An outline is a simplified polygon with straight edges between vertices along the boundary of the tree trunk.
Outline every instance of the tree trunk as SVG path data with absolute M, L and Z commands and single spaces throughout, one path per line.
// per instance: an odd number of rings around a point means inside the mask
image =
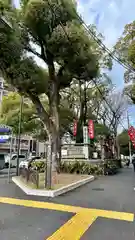
M 53 134 L 52 132 L 54 128 L 52 119 L 48 117 L 50 116 L 48 114 L 45 110 L 38 96 L 30 94 L 29 95 L 30 97 L 37 110 L 37 112 L 41 120 L 42 121 L 48 136 L 49 144 L 48 143 L 47 160 L 47 173 L 45 173 L 46 184 L 45 184 L 47 188 L 51 188 L 51 184 L 52 176 L 51 172 L 52 170 L 52 160 L 53 138 Z
M 51 133 L 48 137 L 48 141 L 47 154 L 46 168 L 45 177 L 45 187 L 49 189 L 51 189 L 52 183 L 52 138 Z
M 38 96 L 37 96 L 33 94 L 29 93 L 29 96 L 33 103 L 36 108 L 38 114 L 44 126 L 48 136 L 49 134 L 49 129 L 51 128 L 53 124 L 49 117 L 48 113 L 46 112 Z
M 105 158 L 104 153 L 104 137 L 102 135 L 100 140 L 101 148 L 101 160 L 104 161 L 104 156 Z
M 57 77 L 55 75 L 55 70 L 53 62 L 50 61 L 50 64 L 48 64 L 49 74 L 50 79 L 49 82 L 49 100 L 50 114 L 50 118 L 53 123 L 53 125 L 50 131 L 52 135 L 52 172 L 53 182 L 57 181 L 56 178 L 56 173 L 58 170 L 58 161 L 59 143 L 59 132 L 60 128 L 59 123 L 59 85 Z
M 61 161 L 62 154 L 61 153 L 61 147 L 62 143 L 61 140 L 61 136 L 59 137 L 58 150 L 58 154 L 59 152 L 58 159 L 58 171 L 60 174 L 60 168 L 59 168 Z
M 86 83 L 85 81 L 84 88 L 84 113 L 83 120 L 84 126 L 86 126 L 87 116 L 87 90 Z
M 49 184 L 48 182 L 52 181 L 53 173 L 56 175 L 58 164 L 58 157 L 59 129 L 59 81 L 55 74 L 55 69 L 53 61 L 51 54 L 47 51 L 46 50 L 48 68 L 49 76 L 49 80 L 48 84 L 49 86 L 48 90 L 49 94 L 48 93 L 49 105 L 49 114 L 46 112 L 43 106 L 38 97 L 29 93 L 30 96 L 32 101 L 36 107 L 39 116 L 43 123 L 46 128 L 47 133 L 49 140 L 48 159 L 47 167 L 48 165 L 47 174 L 47 186 L 50 188 L 51 186 L 51 182 Z

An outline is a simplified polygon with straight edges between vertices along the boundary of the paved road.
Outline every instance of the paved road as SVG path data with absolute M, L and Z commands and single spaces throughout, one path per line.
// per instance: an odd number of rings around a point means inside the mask
M 0 178 L 7 178 L 8 174 L 8 169 L 6 168 L 2 170 L 0 170 Z M 16 168 L 11 168 L 10 171 L 10 176 L 15 176 L 16 174 Z
M 5 240 L 25 240 L 23 239 L 32 240 L 56 240 L 60 239 L 71 240 L 76 240 L 81 238 L 81 240 L 128 240 L 135 240 L 135 222 L 133 221 L 134 215 L 130 214 L 135 212 L 135 192 L 133 189 L 135 185 L 135 175 L 131 169 L 124 169 L 121 173 L 115 176 L 107 177 L 103 177 L 72 192 L 63 195 L 53 199 L 42 197 L 35 197 L 27 196 L 17 187 L 13 183 L 8 184 L 5 179 L 0 179 L 0 239 Z M 82 208 L 77 208 L 76 206 L 80 206 Z M 47 201 L 50 204 L 46 204 Z M 109 210 L 108 212 L 103 210 Z

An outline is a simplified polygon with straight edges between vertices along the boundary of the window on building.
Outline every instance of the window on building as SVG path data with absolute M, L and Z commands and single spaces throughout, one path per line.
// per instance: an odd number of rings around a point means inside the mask
M 28 145 L 29 143 L 29 141 L 24 139 L 21 139 L 21 144 Z

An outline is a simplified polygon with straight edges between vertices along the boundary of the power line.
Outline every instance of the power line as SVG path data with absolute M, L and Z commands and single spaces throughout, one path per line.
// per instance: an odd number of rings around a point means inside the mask
M 130 70 L 134 71 L 135 70 L 131 69 L 124 64 L 112 54 L 110 50 L 102 43 L 100 39 L 99 40 L 95 34 L 93 34 L 93 32 L 89 29 L 88 28 L 88 27 L 84 21 L 82 19 L 77 13 L 76 11 L 76 16 L 77 16 L 79 21 L 82 23 L 89 34 L 92 35 L 92 36 L 99 46 L 103 46 L 101 47 L 107 52 L 108 52 L 111 57 L 116 61 L 120 63 L 124 67 L 128 70 Z M 103 95 L 102 92 L 98 86 L 95 80 L 96 79 L 91 79 L 97 88 L 103 99 L 109 107 L 119 123 L 123 128 L 125 130 L 126 130 L 124 126 L 116 116 L 116 113 L 115 112 L 110 105 Z M 64 26 L 62 22 L 60 20 L 60 24 L 64 32 L 67 37 L 68 41 L 72 43 L 69 38 L 68 33 L 66 31 Z M 52 6 L 49 1 L 50 0 L 47 0 L 48 5 L 50 8 L 50 9 L 54 15 L 56 15 L 54 10 Z M 78 55 L 80 54 L 76 51 L 76 52 Z
M 86 31 L 91 35 L 92 35 L 92 36 L 99 46 L 108 53 L 110 57 L 120 64 L 122 66 L 129 71 L 133 72 L 134 73 L 135 73 L 135 69 L 131 66 L 125 62 L 124 62 L 113 53 L 111 52 L 109 48 L 107 48 L 103 42 L 95 35 L 97 34 L 94 34 L 92 30 L 89 28 L 88 27 L 84 21 L 82 19 L 83 26 L 84 26 Z M 80 19 L 79 15 L 78 16 Z

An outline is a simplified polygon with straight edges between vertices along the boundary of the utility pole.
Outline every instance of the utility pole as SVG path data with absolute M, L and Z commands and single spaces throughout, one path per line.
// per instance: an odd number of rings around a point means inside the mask
M 131 148 L 131 142 L 129 137 L 129 154 L 130 164 L 132 161 Z M 128 128 L 128 130 L 130 126 L 129 117 L 128 110 L 127 113 L 127 118 Z

